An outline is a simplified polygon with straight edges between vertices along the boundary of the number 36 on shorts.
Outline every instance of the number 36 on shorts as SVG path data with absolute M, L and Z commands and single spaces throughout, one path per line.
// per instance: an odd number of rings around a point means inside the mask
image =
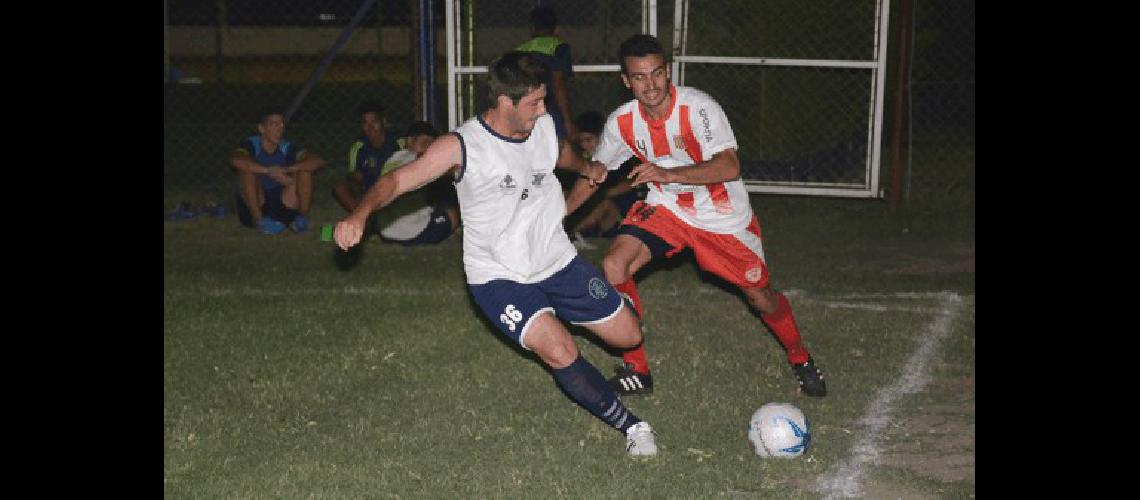
M 516 308 L 514 304 L 509 304 L 504 308 L 504 313 L 500 315 L 500 321 L 506 325 L 511 332 L 515 331 L 517 327 L 517 323 L 523 319 L 523 314 Z

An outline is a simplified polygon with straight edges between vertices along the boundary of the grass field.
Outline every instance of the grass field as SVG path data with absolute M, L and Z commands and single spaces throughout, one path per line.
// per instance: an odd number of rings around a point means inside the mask
M 658 390 L 652 396 L 625 398 L 630 409 L 653 424 L 661 454 L 646 461 L 626 457 L 621 436 L 566 400 L 537 360 L 502 340 L 478 315 L 465 289 L 458 238 L 430 247 L 407 248 L 368 241 L 362 263 L 349 273 L 334 268 L 331 245 L 309 234 L 268 237 L 239 227 L 235 217 L 164 223 L 164 497 L 172 498 L 815 498 L 837 496 L 884 498 L 972 498 L 975 494 L 974 452 L 975 336 L 974 211 L 891 210 L 881 201 L 759 196 L 752 201 L 761 222 L 775 285 L 789 295 L 807 345 L 825 373 L 830 395 L 820 400 L 800 396 L 780 347 L 734 292 L 699 275 L 689 255 L 657 268 L 639 281 L 646 308 L 647 344 Z M 745 433 L 750 415 L 758 406 L 775 400 L 796 403 L 812 422 L 813 444 L 802 458 L 764 461 L 753 454 Z M 583 354 L 608 375 L 617 360 L 577 329 Z M 312 216 L 315 228 L 340 218 L 340 210 L 322 197 Z M 215 194 L 166 193 L 165 211 L 182 198 L 201 203 Z M 415 207 L 413 196 L 394 205 L 388 217 Z M 603 249 L 583 253 L 599 263 Z

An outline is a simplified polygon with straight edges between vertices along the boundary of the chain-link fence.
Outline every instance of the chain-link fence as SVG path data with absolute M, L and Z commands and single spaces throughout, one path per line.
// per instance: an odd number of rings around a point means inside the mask
M 363 16 L 307 94 L 306 84 L 366 1 L 281 2 L 272 0 L 222 0 L 210 1 L 166 0 L 167 81 L 164 87 L 164 188 L 168 191 L 224 191 L 236 188 L 236 177 L 229 167 L 229 156 L 243 138 L 256 134 L 257 111 L 271 105 L 285 111 L 297 105 L 286 126 L 285 138 L 329 160 L 325 171 L 317 175 L 320 197 L 344 171 L 350 143 L 361 134 L 356 108 L 366 100 L 377 100 L 386 106 L 388 127 L 398 131 L 420 117 L 415 64 L 417 1 L 375 1 Z M 442 115 L 433 119 L 438 128 L 443 121 Z
M 230 151 L 255 130 L 256 111 L 268 103 L 287 109 L 305 90 L 307 83 L 366 0 L 328 0 L 317 2 L 259 0 L 165 1 L 164 190 L 232 190 L 236 182 L 227 162 Z M 746 177 L 783 181 L 858 182 L 866 152 L 873 84 L 869 71 L 848 68 L 748 66 L 685 63 L 684 83 L 707 91 L 723 105 L 741 144 Z M 904 198 L 917 201 L 933 198 L 974 201 L 974 2 L 915 2 L 908 137 Z M 399 130 L 422 113 L 417 76 L 419 0 L 375 0 L 287 123 L 286 138 L 328 159 L 330 165 L 318 177 L 318 186 L 330 185 L 343 171 L 349 143 L 360 133 L 355 107 L 366 99 L 377 99 L 388 107 L 388 126 Z M 719 2 L 692 0 L 686 6 L 684 53 L 699 55 L 851 60 L 868 60 L 874 52 L 876 1 L 823 1 Z M 550 5 L 559 13 L 558 35 L 571 45 L 576 66 L 617 65 L 617 45 L 630 34 L 648 31 L 648 3 L 634 0 L 464 0 L 457 2 L 460 39 L 459 65 L 481 66 L 529 38 L 528 13 L 536 4 Z M 569 89 L 572 115 L 591 110 L 607 113 L 632 97 L 616 73 L 595 68 L 576 72 Z M 431 120 L 440 130 L 447 127 L 445 3 L 453 0 L 430 1 L 436 29 L 435 113 Z M 895 60 L 891 59 L 884 103 L 882 178 L 889 177 L 889 148 Z M 673 48 L 675 3 L 656 1 L 656 32 L 666 49 Z M 460 80 L 476 94 L 485 77 L 475 73 Z M 474 99 L 460 103 L 460 114 L 467 117 L 482 105 Z M 899 24 L 896 0 L 892 4 L 891 30 Z
M 908 201 L 974 205 L 975 199 L 975 2 L 946 2 L 914 0 L 912 50 L 910 82 L 910 143 L 903 198 Z
M 595 66 L 618 65 L 617 49 L 622 40 L 631 35 L 642 32 L 644 11 L 642 1 L 578 0 L 481 0 L 460 2 L 457 17 L 459 23 L 457 65 L 462 66 L 485 66 L 502 53 L 516 48 L 531 37 L 529 11 L 539 5 L 551 7 L 557 14 L 558 25 L 555 35 L 570 46 L 575 70 L 568 88 L 569 112 L 575 116 L 587 111 L 596 111 L 605 115 L 632 97 L 621 83 L 616 70 L 603 70 Z M 482 109 L 481 90 L 486 81 L 485 73 L 461 76 L 462 96 L 458 105 L 460 121 L 473 115 Z
M 878 56 L 876 30 L 879 14 L 875 0 L 823 0 L 807 2 L 789 1 L 753 2 L 733 1 L 730 9 L 723 2 L 689 1 L 682 54 L 706 57 L 763 58 L 766 63 L 746 64 L 685 63 L 682 74 L 686 85 L 697 87 L 716 97 L 728 115 L 740 146 L 744 179 L 775 185 L 795 184 L 820 186 L 866 185 L 868 174 L 875 77 L 870 66 Z

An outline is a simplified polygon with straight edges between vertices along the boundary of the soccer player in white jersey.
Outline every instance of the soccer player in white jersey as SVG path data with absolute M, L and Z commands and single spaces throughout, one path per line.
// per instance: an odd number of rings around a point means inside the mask
M 508 338 L 534 353 L 549 367 L 558 386 L 574 401 L 626 437 L 626 451 L 633 456 L 654 456 L 658 451 L 650 425 L 627 410 L 602 374 L 579 353 L 576 344 L 559 318 L 587 328 L 612 347 L 630 348 L 642 341 L 637 319 L 601 273 L 578 254 L 561 225 L 566 209 L 563 191 L 552 171 L 558 165 L 599 183 L 607 176 L 603 166 L 586 162 L 573 152 L 568 142 L 558 139 L 553 122 L 544 107 L 546 67 L 526 52 L 508 52 L 489 66 L 488 109 L 463 123 L 453 132 L 437 138 L 420 158 L 379 178 L 352 213 L 336 225 L 334 239 L 345 251 L 360 241 L 368 213 L 385 206 L 404 193 L 417 189 L 456 166 L 454 177 L 464 227 L 463 258 L 468 290 L 484 315 Z
M 762 246 L 760 227 L 740 176 L 737 142 L 727 118 L 717 102 L 700 90 L 672 85 L 670 71 L 659 41 L 650 35 L 637 34 L 624 41 L 619 49 L 623 82 L 636 98 L 610 114 L 594 159 L 613 171 L 635 154 L 641 162 L 628 174 L 634 185 L 649 184 L 647 199 L 632 206 L 604 259 L 602 267 L 608 280 L 631 301 L 640 318 L 645 317 L 633 275 L 653 259 L 670 258 L 686 248 L 692 248 L 699 267 L 737 285 L 782 345 L 803 393 L 820 398 L 827 394 L 823 378 L 801 339 L 789 302 L 783 294 L 771 288 Z M 610 382 L 620 394 L 643 394 L 652 392 L 653 384 L 643 344 L 623 353 L 623 364 Z M 578 182 L 567 204 L 575 209 L 586 183 Z

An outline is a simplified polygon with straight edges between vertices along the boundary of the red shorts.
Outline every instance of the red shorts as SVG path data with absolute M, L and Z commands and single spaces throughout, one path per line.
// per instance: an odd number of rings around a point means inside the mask
M 723 234 L 710 232 L 690 225 L 680 219 L 665 207 L 648 205 L 642 200 L 632 207 L 623 221 L 619 234 L 628 234 L 637 238 L 647 245 L 655 258 L 660 257 L 670 258 L 686 248 L 692 248 L 699 268 L 716 275 L 741 288 L 763 288 L 769 284 L 769 275 L 764 258 L 760 229 L 757 217 L 754 213 L 748 226 L 735 234 Z

